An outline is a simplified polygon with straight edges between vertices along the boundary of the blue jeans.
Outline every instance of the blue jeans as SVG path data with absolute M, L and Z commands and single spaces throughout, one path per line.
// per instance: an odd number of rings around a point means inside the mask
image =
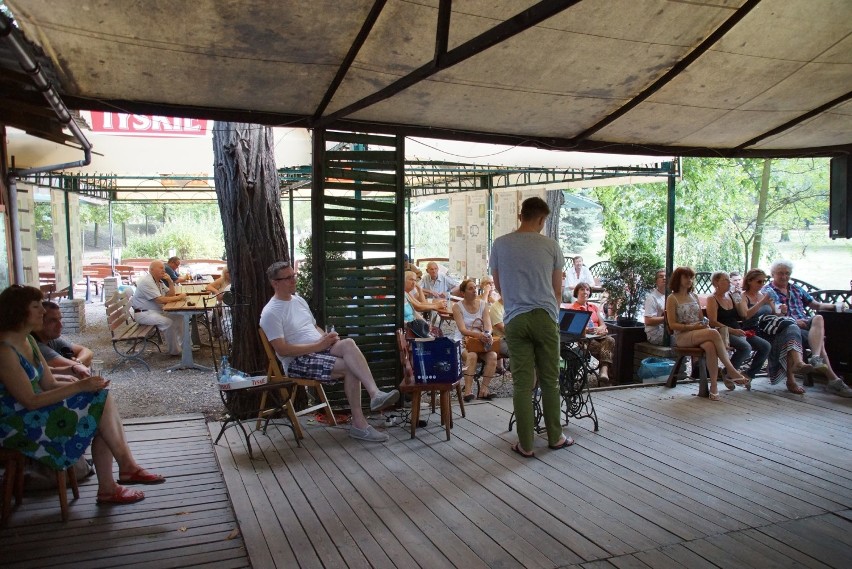
M 742 364 L 746 361 L 750 354 L 754 351 L 754 356 L 748 369 L 745 373 L 752 378 L 761 370 L 768 357 L 772 345 L 766 340 L 755 335 L 749 338 L 732 334 L 729 334 L 729 341 L 730 345 L 735 351 L 731 358 L 731 362 L 735 368 L 739 369 Z

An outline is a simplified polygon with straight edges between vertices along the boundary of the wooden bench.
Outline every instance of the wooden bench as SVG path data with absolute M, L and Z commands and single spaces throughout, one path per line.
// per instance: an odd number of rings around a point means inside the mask
M 688 358 L 698 358 L 699 378 L 699 397 L 709 397 L 708 374 L 706 364 L 706 355 L 703 349 L 699 348 L 677 348 L 672 348 L 675 358 L 675 364 L 670 373 L 665 386 L 671 388 L 675 387 L 679 378 L 680 368 Z
M 638 374 L 639 369 L 643 360 L 649 357 L 654 357 L 675 360 L 675 356 L 673 348 L 666 346 L 658 345 L 647 342 L 639 342 L 633 346 L 633 377 L 635 381 L 640 381 Z M 678 379 L 685 379 L 683 373 Z
M 140 362 L 150 371 L 150 366 L 143 360 L 144 352 L 149 344 L 153 345 L 160 351 L 160 346 L 153 339 L 154 335 L 159 338 L 159 333 L 156 327 L 151 325 L 141 325 L 134 320 L 131 314 L 130 301 L 133 295 L 128 289 L 121 292 L 117 292 L 109 299 L 105 303 L 106 312 L 114 350 L 123 359 L 111 369 L 113 370 L 123 363 L 133 360 Z M 123 349 L 119 349 L 119 345 L 123 345 Z

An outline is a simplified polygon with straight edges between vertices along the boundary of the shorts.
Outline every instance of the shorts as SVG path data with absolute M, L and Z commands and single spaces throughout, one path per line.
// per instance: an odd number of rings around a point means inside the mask
M 329 349 L 325 351 L 307 354 L 299 356 L 291 361 L 288 367 L 288 375 L 308 379 L 312 379 L 324 382 L 332 381 L 331 374 L 333 368 L 338 358 L 329 353 Z

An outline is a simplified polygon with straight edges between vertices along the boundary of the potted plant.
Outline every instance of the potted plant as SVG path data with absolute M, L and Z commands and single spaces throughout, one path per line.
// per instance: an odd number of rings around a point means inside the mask
M 662 265 L 660 258 L 648 246 L 633 240 L 613 254 L 601 275 L 602 287 L 606 293 L 608 306 L 618 315 L 617 324 L 621 326 L 637 326 L 636 316 L 643 305 L 647 291 L 654 286 L 656 272 Z

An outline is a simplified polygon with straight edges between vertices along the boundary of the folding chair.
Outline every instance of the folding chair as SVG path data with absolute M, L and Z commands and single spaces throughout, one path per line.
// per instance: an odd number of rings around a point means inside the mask
M 291 407 L 300 387 L 301 389 L 314 388 L 320 403 L 316 404 L 295 412 L 297 418 L 324 408 L 329 424 L 336 426 L 337 422 L 325 392 L 322 382 L 312 379 L 292 377 L 287 375 L 283 372 L 276 354 L 262 328 L 258 328 L 258 332 L 268 359 L 268 376 L 270 382 L 288 382 L 295 385 L 290 393 L 290 399 Z M 298 437 L 303 438 L 303 433 L 300 426 L 298 426 Z

